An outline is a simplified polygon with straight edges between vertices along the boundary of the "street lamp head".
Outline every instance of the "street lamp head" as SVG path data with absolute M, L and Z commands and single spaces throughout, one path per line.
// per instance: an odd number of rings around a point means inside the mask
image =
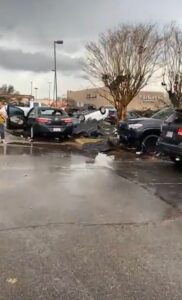
M 54 41 L 54 43 L 59 44 L 63 44 L 63 40 L 56 40 L 58 41 Z

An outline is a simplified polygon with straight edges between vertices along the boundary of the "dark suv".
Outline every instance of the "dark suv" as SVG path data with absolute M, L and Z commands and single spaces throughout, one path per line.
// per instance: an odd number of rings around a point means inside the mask
M 168 107 L 161 110 L 156 113 L 150 118 L 143 118 L 131 119 L 126 121 L 122 121 L 119 125 L 118 132 L 120 138 L 120 142 L 127 146 L 127 147 L 131 147 L 136 149 L 136 151 L 140 151 L 149 153 L 151 152 L 155 152 L 156 148 L 156 144 L 161 132 L 161 126 L 166 119 L 171 115 L 174 113 L 174 109 L 170 107 Z
M 182 110 L 177 110 L 163 123 L 161 131 L 161 136 L 158 142 L 158 147 L 161 152 L 167 155 L 171 158 L 171 160 L 177 163 L 182 163 Z

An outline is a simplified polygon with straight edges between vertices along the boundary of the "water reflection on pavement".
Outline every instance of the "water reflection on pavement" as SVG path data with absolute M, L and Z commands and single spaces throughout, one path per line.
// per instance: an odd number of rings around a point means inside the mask
M 133 154 L 121 151 L 120 156 L 113 154 L 109 156 L 102 154 L 87 157 L 78 152 L 72 151 L 63 151 L 61 147 L 39 146 L 18 146 L 8 145 L 0 147 L 0 263 L 1 272 L 0 277 L 1 294 L 0 299 L 6 300 L 42 299 L 46 300 L 65 299 L 71 300 L 88 299 L 129 299 L 161 299 L 181 299 L 182 289 L 181 275 L 182 263 L 182 241 L 181 232 L 182 224 L 180 212 L 181 194 L 181 174 L 171 163 L 154 159 L 139 159 Z

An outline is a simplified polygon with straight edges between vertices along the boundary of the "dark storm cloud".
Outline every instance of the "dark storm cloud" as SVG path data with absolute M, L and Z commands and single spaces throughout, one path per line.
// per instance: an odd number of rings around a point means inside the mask
M 7 69 L 30 70 L 37 72 L 43 72 L 52 69 L 51 62 L 51 57 L 47 57 L 52 55 L 53 41 L 59 39 L 64 39 L 64 45 L 60 48 L 69 55 L 61 58 L 58 62 L 58 67 L 66 72 L 76 72 L 80 69 L 79 59 L 74 59 L 69 56 L 82 51 L 86 42 L 96 36 L 98 32 L 104 31 L 106 17 L 108 27 L 111 19 L 110 10 L 113 5 L 112 0 L 100 0 L 96 2 L 91 0 L 4 0 L 0 0 L 0 46 L 5 44 L 10 49 L 5 51 L 0 48 L 0 66 Z M 24 52 L 29 52 L 29 46 L 36 54 L 27 54 Z M 15 52 L 11 47 L 11 39 L 15 44 Z M 117 2 L 121 0 L 114 0 Z
M 171 19 L 180 19 L 182 4 L 181 0 L 155 0 L 151 1 L 141 0 L 0 0 L 0 45 L 4 44 L 10 49 L 5 51 L 1 48 L 0 53 L 0 66 L 10 69 L 30 70 L 38 72 L 42 72 L 50 69 L 51 65 L 49 56 L 52 52 L 53 41 L 59 39 L 64 39 L 63 51 L 68 54 L 78 53 L 83 49 L 85 42 L 97 38 L 98 34 L 122 22 L 127 21 L 133 22 L 138 21 L 153 20 L 165 22 L 170 22 Z M 60 62 L 60 66 L 67 72 L 78 71 L 78 59 L 74 59 L 66 56 Z M 22 51 L 17 50 L 13 51 L 11 47 L 11 39 L 18 49 L 22 49 Z M 24 54 L 29 51 L 29 47 L 38 53 L 34 54 Z
M 0 0 L 0 27 L 6 34 L 14 32 L 15 35 L 30 41 L 34 41 L 41 44 L 47 44 L 54 40 L 60 38 L 65 40 L 70 39 L 78 40 L 83 39 L 88 39 L 99 32 L 104 30 L 104 28 L 111 25 L 116 14 L 117 10 L 111 13 L 111 11 L 114 7 L 113 0 L 98 0 L 100 1 L 92 0 Z M 121 0 L 115 0 L 115 4 L 119 3 Z M 117 16 L 116 20 L 118 20 Z
M 0 48 L 0 66 L 4 68 L 4 69 L 15 70 L 25 71 L 42 72 L 48 72 L 52 70 L 53 68 L 53 63 L 52 58 L 45 54 L 40 52 L 32 54 L 33 53 L 25 53 L 20 50 L 14 50 L 4 49 Z M 70 74 L 73 72 L 79 72 L 81 69 L 81 59 L 77 58 L 73 58 L 65 55 L 61 55 L 59 52 L 59 56 L 57 58 L 57 68 L 64 74 Z

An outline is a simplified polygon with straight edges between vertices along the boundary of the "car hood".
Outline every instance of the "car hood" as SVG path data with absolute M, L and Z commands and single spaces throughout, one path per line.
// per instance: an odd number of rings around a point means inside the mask
M 124 126 L 125 127 L 129 126 L 127 125 L 136 124 L 143 124 L 143 127 L 146 128 L 154 128 L 159 129 L 162 124 L 164 121 L 165 120 L 150 118 L 138 118 L 136 119 L 131 119 L 124 121 L 120 122 L 119 128 L 120 126 L 120 128 Z
M 127 123 L 130 124 L 140 123 L 144 124 L 147 123 L 145 124 L 150 123 L 160 124 L 164 121 L 160 119 L 148 118 L 138 118 L 136 119 L 131 119 L 127 120 Z

